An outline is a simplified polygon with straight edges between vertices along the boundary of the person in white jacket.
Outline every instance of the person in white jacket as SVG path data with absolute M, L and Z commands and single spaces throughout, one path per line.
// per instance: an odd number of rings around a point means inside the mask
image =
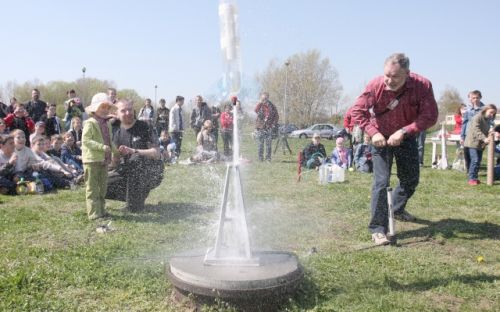
M 182 137 L 184 129 L 184 124 L 183 116 L 182 107 L 184 103 L 184 97 L 180 96 L 176 96 L 176 102 L 170 111 L 169 118 L 169 131 L 172 138 L 176 145 L 176 153 L 178 158 L 180 156 L 181 150 Z

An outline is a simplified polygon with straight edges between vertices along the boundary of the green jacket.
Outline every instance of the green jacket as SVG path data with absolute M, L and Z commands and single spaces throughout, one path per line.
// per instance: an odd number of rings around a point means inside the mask
M 104 145 L 105 147 L 104 141 L 99 124 L 98 124 L 97 120 L 91 117 L 84 122 L 82 134 L 82 163 L 99 162 L 103 162 L 105 159 Z M 112 143 L 111 146 L 112 154 L 118 154 L 118 151 Z M 111 126 L 108 121 L 109 135 L 112 139 L 112 133 Z
M 484 140 L 487 138 L 490 127 L 490 120 L 488 119 L 480 112 L 474 116 L 467 127 L 467 131 L 466 136 L 464 142 L 464 146 L 469 148 L 484 149 Z

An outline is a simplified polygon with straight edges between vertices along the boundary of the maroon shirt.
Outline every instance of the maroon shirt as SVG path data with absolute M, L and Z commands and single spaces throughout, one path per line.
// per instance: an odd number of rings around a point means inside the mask
M 351 111 L 352 119 L 371 136 L 380 133 L 387 138 L 401 128 L 405 128 L 407 134 L 415 136 L 417 133 L 423 131 L 432 126 L 436 123 L 438 115 L 437 103 L 434 96 L 431 82 L 427 79 L 414 73 L 410 73 L 405 83 L 401 89 L 395 92 L 386 89 L 383 76 L 377 77 L 368 84 L 363 93 L 356 100 Z M 400 94 L 399 103 L 393 110 L 383 113 L 391 102 Z M 367 114 L 370 110 L 372 114 Z

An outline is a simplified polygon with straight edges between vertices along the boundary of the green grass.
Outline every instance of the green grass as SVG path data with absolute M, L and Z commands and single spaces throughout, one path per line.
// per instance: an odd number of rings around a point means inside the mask
M 251 242 L 254 247 L 294 251 L 304 266 L 306 277 L 297 294 L 283 309 L 290 311 L 499 311 L 500 234 L 499 185 L 469 187 L 463 173 L 424 168 L 417 192 L 408 204 L 408 210 L 420 219 L 417 223 L 397 223 L 400 247 L 373 247 L 367 230 L 371 176 L 346 171 L 346 183 L 340 184 L 318 185 L 316 172 L 306 173 L 301 183 L 296 182 L 296 151 L 306 144 L 305 140 L 290 140 L 294 155 L 283 155 L 279 150 L 271 164 L 256 162 L 256 147 L 249 135 L 244 135 L 243 154 L 252 162 L 242 167 L 242 172 Z M 165 265 L 173 254 L 189 249 L 212 246 L 214 239 L 225 166 L 221 164 L 213 166 L 168 166 L 163 184 L 149 195 L 146 212 L 134 214 L 123 212 L 123 203 L 108 201 L 115 232 L 104 234 L 96 233 L 95 228 L 100 223 L 86 220 L 83 189 L 39 196 L 0 197 L 0 310 L 5 311 L 178 311 L 188 309 L 175 304 L 172 298 L 172 287 L 165 277 Z M 184 141 L 184 158 L 192 151 L 194 138 L 188 135 Z M 202 308 L 208 311 L 227 310 L 223 304 Z M 329 153 L 334 145 L 331 141 L 324 141 Z M 484 262 L 476 262 L 477 256 L 484 256 Z M 314 246 L 318 253 L 309 253 Z

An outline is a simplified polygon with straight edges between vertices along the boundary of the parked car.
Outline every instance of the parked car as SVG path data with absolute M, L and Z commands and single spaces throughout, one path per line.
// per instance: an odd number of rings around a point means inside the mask
M 331 124 L 316 124 L 304 129 L 296 130 L 291 133 L 289 137 L 302 138 L 310 138 L 312 137 L 314 133 L 319 133 L 320 137 L 323 138 L 332 139 L 335 135 L 340 129 Z
M 284 134 L 288 134 L 288 135 L 294 131 L 299 129 L 298 128 L 298 127 L 293 124 L 289 124 L 285 125 L 279 125 L 279 129 L 280 133 Z

